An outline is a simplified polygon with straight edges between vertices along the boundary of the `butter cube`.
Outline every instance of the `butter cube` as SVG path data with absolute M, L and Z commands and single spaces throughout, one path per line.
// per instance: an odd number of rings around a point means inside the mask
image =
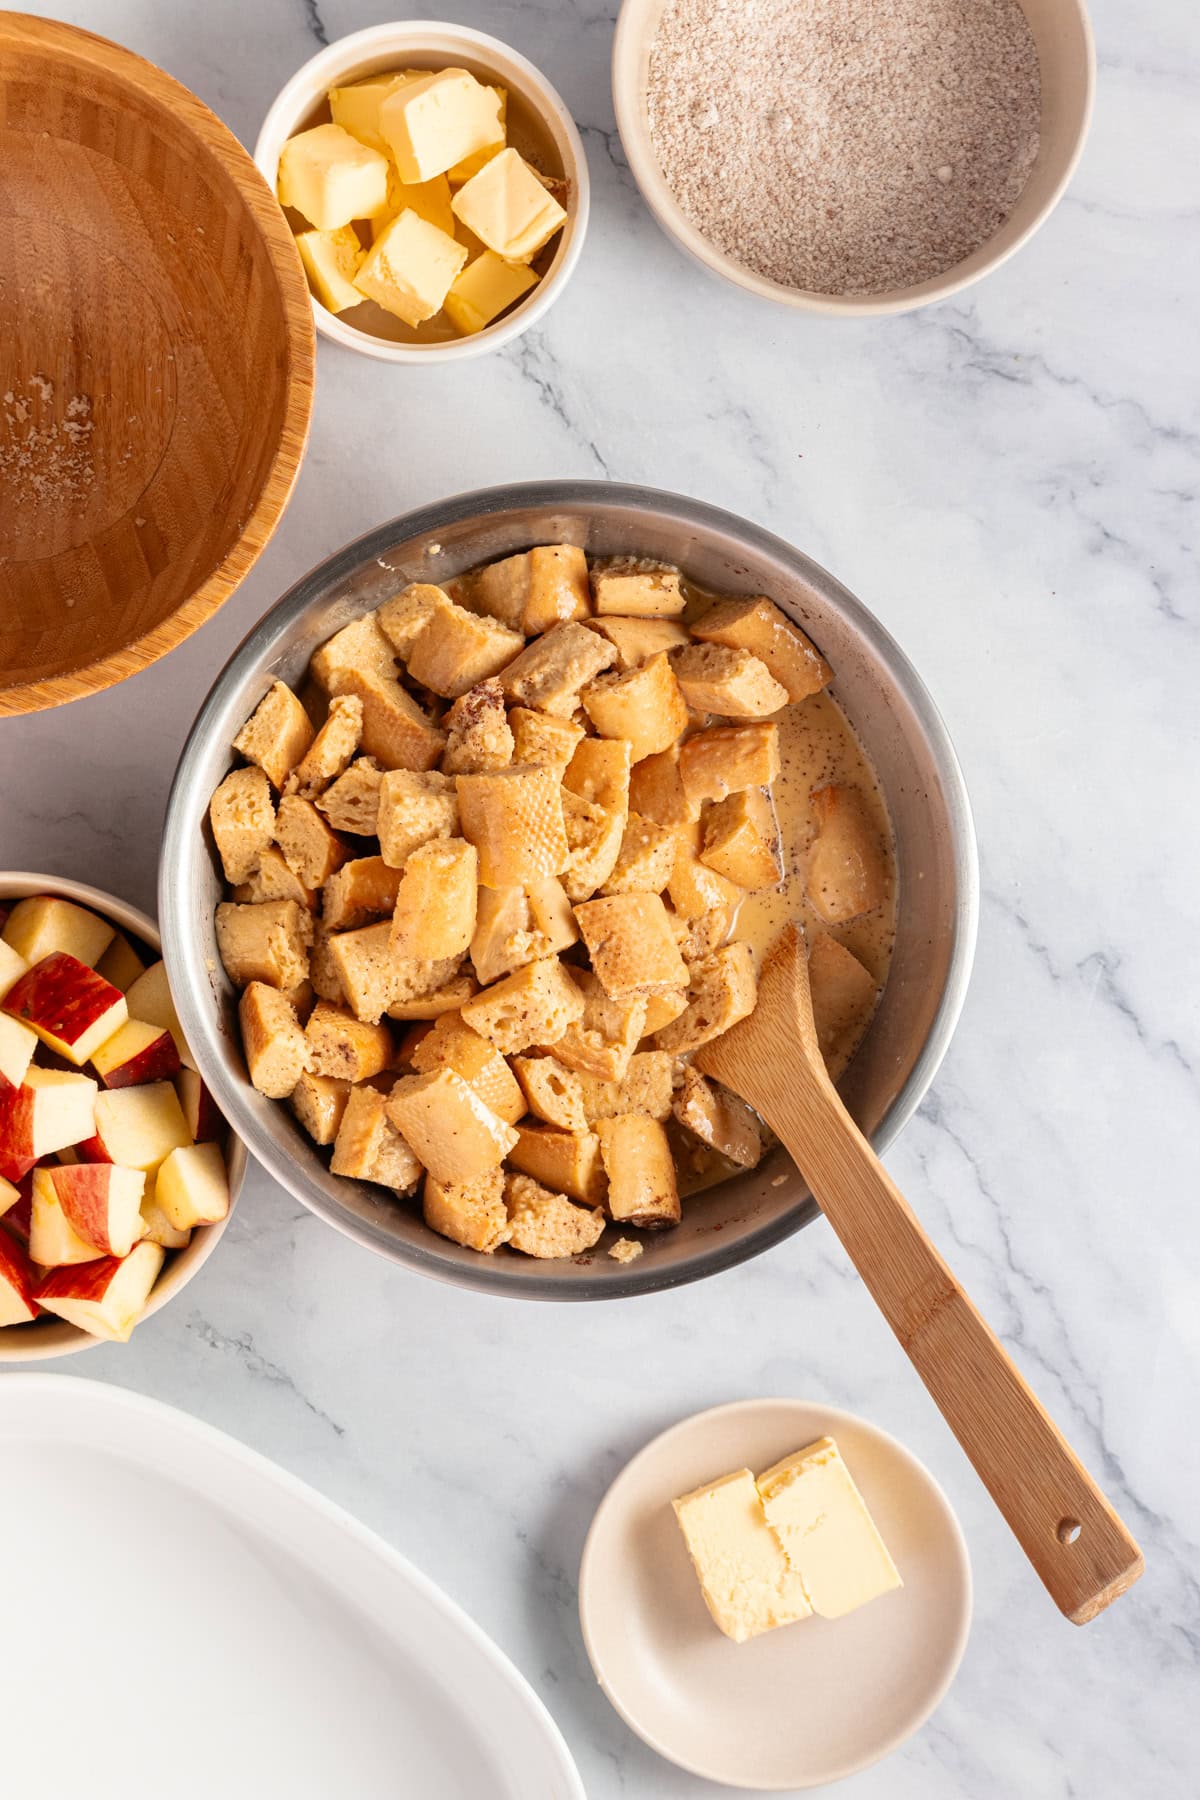
M 384 230 L 355 279 L 360 292 L 414 327 L 439 312 L 453 281 L 466 261 L 467 249 L 410 209 L 404 211 Z
M 481 169 L 506 144 L 507 89 L 496 86 L 491 91 L 496 95 L 499 108 L 499 136 L 495 141 L 459 161 L 446 172 L 451 185 L 455 187 L 461 186 Z
M 539 276 L 527 266 L 507 262 L 488 249 L 468 265 L 456 279 L 446 298 L 444 309 L 461 334 L 466 335 L 480 331 L 537 283 Z
M 361 143 L 336 124 L 326 124 L 304 131 L 284 144 L 278 171 L 278 191 L 281 204 L 295 208 L 320 231 L 335 231 L 357 218 L 366 218 L 379 211 L 386 203 L 388 166 L 385 155 Z
M 424 182 L 504 138 L 498 94 L 465 70 L 449 68 L 406 84 L 384 100 L 380 112 L 380 131 L 386 140 L 402 182 Z
M 800 1577 L 792 1570 L 775 1534 L 768 1526 L 753 1475 L 743 1468 L 672 1502 L 688 1548 L 707 1607 L 719 1629 L 738 1644 L 772 1628 L 806 1618 L 812 1612 Z
M 365 253 L 351 224 L 330 232 L 312 230 L 297 234 L 296 243 L 314 295 L 330 312 L 337 313 L 362 303 L 363 296 L 354 285 L 354 280 L 365 258 Z
M 388 155 L 388 145 L 380 130 L 380 112 L 384 101 L 399 88 L 408 82 L 422 77 L 428 72 L 408 70 L 372 76 L 352 84 L 330 90 L 328 97 L 332 121 L 366 145 L 384 154 Z
M 373 243 L 377 241 L 387 227 L 400 212 L 408 208 L 452 238 L 455 234 L 455 222 L 451 207 L 451 191 L 446 175 L 439 175 L 425 183 L 402 183 L 394 168 L 389 168 L 387 199 L 385 207 L 370 219 Z
M 815 1614 L 832 1620 L 904 1584 L 833 1438 L 825 1437 L 778 1462 L 757 1479 L 766 1522 L 781 1547 L 795 1576 L 802 1582 Z
M 498 153 L 453 196 L 452 207 L 456 217 L 490 249 L 507 261 L 528 262 L 566 222 L 567 214 L 516 150 L 509 148 Z

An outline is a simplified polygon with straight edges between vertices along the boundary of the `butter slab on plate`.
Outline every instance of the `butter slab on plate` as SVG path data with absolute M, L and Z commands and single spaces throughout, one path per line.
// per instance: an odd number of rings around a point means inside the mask
M 970 1567 L 963 1534 L 942 1490 L 923 1466 L 891 1436 L 849 1413 L 796 1400 L 770 1399 L 725 1405 L 684 1420 L 652 1441 L 623 1469 L 596 1513 L 584 1550 L 579 1585 L 581 1623 L 588 1653 L 601 1686 L 624 1721 L 660 1755 L 709 1780 L 747 1789 L 777 1791 L 816 1787 L 849 1776 L 890 1753 L 926 1721 L 949 1688 L 965 1648 L 973 1603 Z M 903 1585 L 841 1618 L 808 1617 L 737 1644 L 721 1634 L 707 1611 L 671 1502 L 734 1470 L 762 1472 L 824 1437 L 834 1438 L 903 1579 Z

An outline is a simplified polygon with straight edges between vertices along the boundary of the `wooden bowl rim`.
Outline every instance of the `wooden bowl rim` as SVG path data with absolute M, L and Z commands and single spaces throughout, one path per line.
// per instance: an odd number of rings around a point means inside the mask
M 309 290 L 292 234 L 274 197 L 250 155 L 228 127 L 188 88 L 144 57 L 82 28 L 21 13 L 0 12 L 0 46 L 12 49 L 23 46 L 55 51 L 116 76 L 171 113 L 220 165 L 231 180 L 262 235 L 281 294 L 287 349 L 284 414 L 277 445 L 256 501 L 233 545 L 200 585 L 159 624 L 119 649 L 62 675 L 0 686 L 0 715 L 37 712 L 98 692 L 148 667 L 187 638 L 234 593 L 270 539 L 292 495 L 307 445 L 314 397 L 315 335 Z

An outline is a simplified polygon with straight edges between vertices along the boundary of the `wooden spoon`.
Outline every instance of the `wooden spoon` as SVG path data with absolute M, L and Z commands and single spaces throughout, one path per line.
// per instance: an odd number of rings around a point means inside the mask
M 760 1113 L 792 1156 L 872 1295 L 1057 1606 L 1075 1624 L 1089 1622 L 1137 1580 L 1145 1565 L 1139 1546 L 1087 1472 L 951 1272 L 846 1110 L 824 1067 L 813 1020 L 805 945 L 800 930 L 791 924 L 763 963 L 755 1012 L 694 1054 L 694 1066 L 733 1089 Z

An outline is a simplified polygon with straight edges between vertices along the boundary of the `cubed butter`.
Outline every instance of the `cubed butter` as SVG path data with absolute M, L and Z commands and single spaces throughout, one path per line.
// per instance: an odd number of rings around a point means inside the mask
M 459 161 L 447 171 L 448 179 L 453 187 L 461 186 L 474 175 L 501 149 L 506 146 L 507 90 L 498 86 L 492 89 L 498 99 L 500 135 L 495 141 Z
M 539 276 L 526 265 L 509 263 L 488 249 L 464 268 L 453 284 L 445 300 L 445 310 L 460 333 L 466 335 L 481 331 L 514 302 L 536 285 Z
M 452 238 L 455 234 L 455 222 L 451 207 L 451 191 L 446 175 L 438 175 L 426 183 L 402 183 L 392 167 L 389 171 L 387 201 L 385 208 L 371 219 L 372 240 L 376 242 L 397 215 L 408 208 Z
M 478 82 L 467 70 L 449 68 L 405 84 L 384 100 L 380 110 L 380 128 L 403 182 L 425 182 L 505 137 L 497 91 Z
M 508 148 L 498 153 L 454 195 L 452 205 L 455 216 L 489 248 L 507 261 L 528 262 L 566 222 L 567 214 L 516 150 Z
M 883 1594 L 904 1584 L 833 1438 L 825 1437 L 775 1464 L 757 1479 L 767 1524 L 808 1596 L 813 1611 L 824 1618 L 839 1618 Z
M 330 123 L 302 132 L 285 143 L 279 162 L 278 189 L 281 204 L 296 209 L 320 231 L 334 231 L 358 218 L 369 218 L 386 204 L 388 163 L 385 155 L 358 141 L 338 125 Z
M 337 313 L 362 303 L 364 296 L 354 285 L 354 280 L 364 260 L 365 253 L 352 226 L 347 225 L 330 232 L 312 230 L 298 234 L 296 240 L 312 293 L 330 312 Z
M 334 122 L 361 142 L 384 154 L 388 154 L 388 145 L 380 130 L 380 111 L 384 101 L 399 88 L 412 80 L 421 78 L 428 72 L 407 70 L 372 76 L 352 84 L 331 89 L 328 96 L 331 115 Z
M 467 249 L 412 210 L 405 210 L 384 230 L 355 279 L 360 292 L 414 327 L 440 311 L 451 285 L 466 261 Z
M 753 1475 L 743 1468 L 674 1501 L 673 1507 L 688 1548 L 708 1608 L 719 1629 L 739 1644 L 772 1628 L 806 1618 L 812 1612 L 800 1577 L 791 1569 L 778 1539 L 768 1526 Z

